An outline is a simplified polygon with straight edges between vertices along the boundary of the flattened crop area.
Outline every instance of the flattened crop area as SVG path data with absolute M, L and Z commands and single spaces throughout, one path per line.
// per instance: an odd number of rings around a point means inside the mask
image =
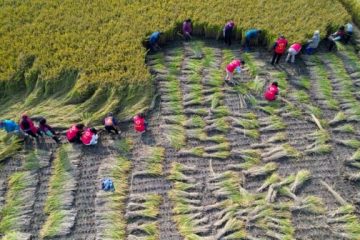
M 300 56 L 296 65 L 282 63 L 276 67 L 269 65 L 270 53 L 260 50 L 248 53 L 241 52 L 239 44 L 227 49 L 216 41 L 193 41 L 189 42 L 173 42 L 161 52 L 147 56 L 147 62 L 159 95 L 151 113 L 147 116 L 149 131 L 141 135 L 125 128 L 120 137 L 103 134 L 99 146 L 86 147 L 64 144 L 58 147 L 48 139 L 41 143 L 26 144 L 26 148 L 14 156 L 5 160 L 0 170 L 0 236 L 6 239 L 164 239 L 168 240 L 259 239 L 279 240 L 294 239 L 360 239 L 359 205 L 360 155 L 359 123 L 360 119 L 360 60 L 350 47 L 338 53 L 318 53 L 313 56 Z M 235 78 L 239 85 L 231 86 L 224 84 L 225 67 L 234 57 L 246 60 L 246 69 Z M 279 81 L 280 97 L 285 100 L 272 103 L 263 101 L 263 92 L 271 81 Z M 115 185 L 115 192 L 100 191 L 101 178 L 110 177 Z

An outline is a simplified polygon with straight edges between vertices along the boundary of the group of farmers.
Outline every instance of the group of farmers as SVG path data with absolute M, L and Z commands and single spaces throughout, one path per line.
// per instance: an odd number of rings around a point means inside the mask
M 59 136 L 52 127 L 48 125 L 45 118 L 40 118 L 38 126 L 35 126 L 34 121 L 26 114 L 22 114 L 19 123 L 12 120 L 0 120 L 0 129 L 4 129 L 7 133 L 11 133 L 15 134 L 19 136 L 29 136 L 36 139 L 40 137 L 46 136 L 50 137 L 57 143 L 61 143 Z M 96 145 L 98 141 L 98 130 L 93 127 L 87 127 L 83 124 L 79 123 L 71 126 L 66 132 L 66 138 L 69 142 L 74 143 L 78 143 L 86 145 Z M 103 120 L 104 129 L 109 133 L 119 134 L 118 126 L 118 122 L 111 111 Z M 145 119 L 145 115 L 142 113 L 136 115 L 133 119 L 134 128 L 136 132 L 143 133 L 147 130 L 147 123 Z
M 280 35 L 273 45 L 272 50 L 273 52 L 271 61 L 271 65 L 278 64 L 282 56 L 287 52 L 286 62 L 293 63 L 295 62 L 295 58 L 301 51 L 303 47 L 301 43 L 297 42 L 293 43 L 288 49 L 288 41 L 284 35 Z M 335 33 L 331 34 L 328 38 L 329 43 L 328 50 L 331 51 L 338 42 L 348 43 L 353 34 L 353 27 L 351 23 L 347 23 L 345 26 L 341 26 Z M 228 83 L 234 84 L 233 80 L 234 72 L 240 73 L 243 68 L 245 61 L 236 58 L 227 65 L 225 71 L 226 71 L 225 82 Z M 245 34 L 245 39 L 242 50 L 247 51 L 251 50 L 251 42 L 258 40 L 262 31 L 254 28 L 246 31 Z M 320 41 L 320 33 L 317 29 L 304 46 L 305 53 L 311 55 L 318 48 Z M 225 44 L 231 46 L 232 42 L 231 42 L 233 31 L 235 27 L 234 21 L 230 20 L 225 25 L 223 29 L 223 37 Z M 275 101 L 279 91 L 277 82 L 272 82 L 264 94 L 264 98 L 269 101 Z M 192 36 L 192 23 L 191 19 L 186 19 L 182 25 L 182 35 L 185 41 L 191 40 Z M 148 39 L 150 49 L 155 50 L 160 49 L 158 43 L 160 38 L 161 32 L 153 32 Z

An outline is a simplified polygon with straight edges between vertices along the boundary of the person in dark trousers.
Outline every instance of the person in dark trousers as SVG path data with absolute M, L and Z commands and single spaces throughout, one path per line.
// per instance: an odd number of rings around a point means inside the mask
M 160 41 L 160 36 L 162 33 L 163 32 L 155 31 L 157 32 L 153 32 L 150 36 L 148 40 L 149 42 L 149 46 L 152 51 L 155 51 L 160 49 L 159 44 L 158 46 L 159 39 Z
M 183 35 L 186 41 L 187 41 L 191 40 L 192 26 L 192 22 L 190 18 L 188 19 L 187 19 L 183 22 L 182 29 Z
M 82 143 L 81 139 L 82 133 L 83 135 L 84 125 L 82 124 L 74 124 L 66 133 L 67 140 L 72 143 Z
M 223 32 L 223 33 L 225 44 L 229 44 L 227 45 L 231 46 L 231 43 L 232 33 L 235 25 L 233 21 L 232 20 L 228 22 L 227 22 L 224 27 Z
M 20 121 L 19 125 L 22 131 L 36 139 L 40 136 L 41 136 L 41 133 L 40 133 L 38 128 L 36 127 L 35 126 L 32 120 L 25 114 L 23 114 Z
M 255 29 L 250 29 L 245 32 L 245 42 L 244 49 L 245 51 L 249 51 L 251 50 L 250 45 L 251 44 L 251 40 L 256 39 L 257 39 L 260 34 L 261 34 L 261 30 Z
M 39 123 L 39 130 L 41 134 L 51 137 L 56 143 L 60 143 L 60 139 L 55 135 L 57 135 L 53 128 L 48 125 L 46 119 L 44 118 L 42 118 Z
M 108 133 L 111 133 L 113 131 L 116 133 L 114 134 L 119 134 L 119 132 L 116 126 L 117 126 L 118 122 L 116 118 L 114 117 L 112 112 L 111 111 L 103 121 L 104 126 Z
M 330 42 L 328 50 L 331 51 L 332 51 L 332 50 L 336 44 L 337 41 L 344 41 L 345 39 L 345 28 L 346 27 L 342 26 L 338 29 L 338 31 L 330 35 L 330 37 L 328 38 Z
M 273 66 L 275 63 L 278 64 L 282 55 L 285 53 L 288 43 L 288 42 L 284 36 L 282 35 L 281 35 L 274 44 L 273 47 L 273 55 L 271 63 Z

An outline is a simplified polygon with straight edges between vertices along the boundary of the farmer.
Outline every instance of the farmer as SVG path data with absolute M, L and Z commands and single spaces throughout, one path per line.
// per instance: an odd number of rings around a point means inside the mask
M 306 53 L 309 55 L 313 54 L 315 50 L 318 46 L 320 41 L 320 34 L 319 30 L 316 30 L 313 35 L 313 36 L 309 41 L 308 39 L 308 43 L 306 47 Z
M 110 112 L 104 120 L 104 122 L 103 120 L 104 126 L 108 133 L 111 133 L 113 131 L 117 134 L 119 134 L 119 132 L 116 126 L 117 126 L 118 122 L 116 118 L 114 117 L 112 112 Z
M 223 29 L 223 33 L 225 44 L 229 44 L 227 45 L 231 46 L 231 42 L 232 32 L 234 28 L 235 24 L 234 24 L 233 20 L 230 20 L 230 21 L 226 23 Z
M 134 129 L 138 132 L 142 133 L 146 131 L 147 129 L 147 123 L 145 119 L 145 115 L 142 113 L 141 113 L 137 115 L 133 118 L 134 125 Z
M 188 19 L 186 19 L 183 23 L 182 27 L 183 35 L 186 41 L 190 40 L 191 39 L 192 27 L 192 22 L 190 18 Z
M 245 63 L 245 61 L 237 59 L 229 63 L 226 68 L 226 73 L 225 82 L 234 84 L 233 80 L 234 72 L 235 70 L 237 73 L 241 73 L 241 70 L 243 66 Z
M 155 51 L 156 50 L 160 49 L 159 45 L 158 44 L 160 38 L 161 32 L 155 31 L 157 32 L 153 32 L 150 36 L 148 40 L 149 41 L 150 49 Z
M 60 143 L 60 139 L 57 137 L 55 132 L 53 128 L 48 125 L 45 118 L 42 118 L 39 123 L 39 129 L 40 133 L 50 137 L 57 143 Z
M 273 82 L 267 89 L 264 94 L 265 99 L 268 101 L 272 101 L 276 100 L 277 96 L 279 92 L 278 88 L 278 84 L 277 82 Z
M 256 39 L 257 39 L 261 32 L 261 30 L 255 29 L 250 29 L 245 32 L 245 45 L 244 49 L 245 51 L 249 51 L 250 50 L 250 46 L 251 40 Z
M 288 54 L 286 58 L 286 62 L 288 62 L 291 56 L 291 63 L 294 63 L 295 61 L 295 56 L 300 53 L 301 49 L 302 49 L 302 45 L 299 43 L 296 43 L 292 44 L 288 50 Z
M 66 133 L 67 140 L 70 142 L 75 143 L 81 143 L 80 139 L 83 132 L 84 126 L 83 124 L 74 124 Z
M 273 57 L 271 63 L 273 66 L 275 62 L 277 64 L 278 64 L 282 55 L 285 53 L 288 43 L 288 42 L 284 36 L 282 34 L 276 41 L 273 46 Z
M 23 114 L 20 121 L 19 125 L 21 130 L 27 134 L 35 138 L 38 138 L 38 136 L 41 136 L 41 133 L 40 133 L 38 128 L 36 127 L 35 126 L 32 120 L 25 114 Z
M 342 26 L 338 29 L 338 31 L 334 33 L 328 38 L 330 42 L 328 50 L 331 51 L 336 44 L 337 41 L 344 41 L 345 36 L 346 32 L 345 34 L 345 28 L 346 27 Z
M 17 124 L 12 120 L 4 120 L 0 121 L 0 129 L 4 129 L 7 133 L 19 133 L 20 129 L 18 124 Z
M 98 141 L 98 137 L 97 130 L 94 128 L 87 128 L 84 132 L 81 137 L 81 142 L 85 145 L 96 145 Z
M 345 43 L 347 44 L 350 40 L 353 34 L 353 25 L 351 23 L 347 23 L 345 26 L 346 30 L 345 30 L 346 32 L 344 40 Z

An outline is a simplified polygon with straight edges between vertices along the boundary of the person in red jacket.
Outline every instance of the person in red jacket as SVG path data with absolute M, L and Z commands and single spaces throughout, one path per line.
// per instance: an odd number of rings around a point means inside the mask
M 69 142 L 81 143 L 81 141 L 80 139 L 83 132 L 84 126 L 83 124 L 75 124 L 66 132 L 66 136 Z
M 237 59 L 229 63 L 226 68 L 226 73 L 225 82 L 231 83 L 234 84 L 233 80 L 234 72 L 235 70 L 237 73 L 241 73 L 241 70 L 244 65 L 245 65 L 245 61 Z
M 32 120 L 25 114 L 23 114 L 19 123 L 20 129 L 26 133 L 27 134 L 35 138 L 38 138 L 38 136 L 41 136 L 41 133 L 40 133 L 38 128 L 36 127 L 35 126 Z
M 145 119 L 145 115 L 142 113 L 141 113 L 137 115 L 133 118 L 134 125 L 134 129 L 138 132 L 142 133 L 146 131 L 147 129 L 147 123 Z
M 273 46 L 273 55 L 272 59 L 271 64 L 274 65 L 274 63 L 278 64 L 282 55 L 285 53 L 288 43 L 288 42 L 284 36 L 282 34 L 277 40 Z
M 273 101 L 276 100 L 277 96 L 279 92 L 278 88 L 278 84 L 277 82 L 273 82 L 267 89 L 264 94 L 265 99 L 269 101 Z
M 96 145 L 98 141 L 98 137 L 97 130 L 94 128 L 87 128 L 84 132 L 81 137 L 81 142 L 85 145 Z

